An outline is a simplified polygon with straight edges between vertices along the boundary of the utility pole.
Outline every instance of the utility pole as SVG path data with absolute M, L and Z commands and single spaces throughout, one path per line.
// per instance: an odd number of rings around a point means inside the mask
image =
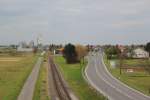
M 122 74 L 121 67 L 122 69 L 123 61 L 123 55 L 124 54 L 120 53 L 120 75 Z
M 122 49 L 118 47 L 117 54 L 118 52 L 119 62 L 120 76 L 122 73 L 122 69 L 121 71 L 122 68 L 124 55 L 124 49 Z

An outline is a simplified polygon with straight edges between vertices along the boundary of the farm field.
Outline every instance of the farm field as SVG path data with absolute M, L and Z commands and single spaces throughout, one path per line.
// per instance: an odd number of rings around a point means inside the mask
M 86 67 L 86 63 L 81 65 L 79 64 L 81 63 L 71 64 L 66 64 L 65 59 L 63 57 L 59 56 L 55 57 L 55 62 L 58 64 L 61 71 L 64 76 L 66 81 L 68 82 L 70 87 L 73 89 L 74 93 L 78 96 L 80 100 L 105 100 L 106 98 L 95 91 L 87 84 L 82 75 L 82 72 L 85 67 Z
M 105 57 L 104 56 L 104 61 L 108 69 L 111 73 L 114 76 L 118 79 L 122 81 L 124 83 L 137 90 L 147 95 L 150 95 L 150 76 L 147 71 L 138 71 L 130 72 L 126 72 L 126 70 L 122 70 L 122 74 L 120 76 L 120 71 L 119 67 L 113 68 L 112 68 L 110 64 L 110 60 L 109 60 Z M 134 67 L 139 66 L 137 67 L 144 66 L 147 64 L 145 62 L 147 61 L 140 59 L 128 59 L 130 60 L 126 60 L 125 59 L 124 64 L 128 65 L 128 67 Z
M 32 54 L 23 54 L 25 55 L 20 55 L 14 56 L 10 55 L 4 56 L 0 56 L 0 100 L 16 100 L 17 97 L 24 83 L 32 69 L 36 60 L 37 60 L 37 56 Z
M 126 59 L 128 60 L 124 60 L 124 63 L 130 66 L 137 67 L 145 67 L 148 61 L 147 59 Z M 149 62 L 150 64 L 150 59 Z

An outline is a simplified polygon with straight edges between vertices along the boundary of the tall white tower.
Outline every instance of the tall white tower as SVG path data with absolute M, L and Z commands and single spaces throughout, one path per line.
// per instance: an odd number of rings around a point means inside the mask
M 37 45 L 41 45 L 42 43 L 42 34 L 39 34 L 37 38 Z
M 38 34 L 37 41 L 37 45 L 40 50 L 42 47 L 42 34 Z

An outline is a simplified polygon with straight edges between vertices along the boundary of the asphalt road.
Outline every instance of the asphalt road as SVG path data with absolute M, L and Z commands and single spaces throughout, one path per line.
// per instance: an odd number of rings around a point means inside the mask
M 131 88 L 121 82 L 113 77 L 108 71 L 106 68 L 106 66 L 104 65 L 102 52 L 99 52 L 93 55 L 89 55 L 88 60 L 88 65 L 85 71 L 85 74 L 89 83 L 90 84 L 97 90 L 101 93 L 105 95 L 110 100 L 150 100 L 150 97 L 143 94 L 139 92 L 138 91 Z
M 32 100 L 34 92 L 34 88 L 35 88 L 36 81 L 38 77 L 39 72 L 41 64 L 43 60 L 43 57 L 40 57 L 34 67 L 31 73 L 25 83 L 17 99 L 18 100 Z

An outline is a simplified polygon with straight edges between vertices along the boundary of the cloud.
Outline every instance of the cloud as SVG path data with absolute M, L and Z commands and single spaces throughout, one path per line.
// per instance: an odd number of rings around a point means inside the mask
M 119 0 L 92 0 L 94 1 L 88 0 L 41 0 L 1 0 L 0 3 L 0 43 L 16 43 L 20 40 L 25 39 L 23 40 L 28 40 L 35 39 L 38 33 L 42 33 L 45 39 L 45 43 L 53 42 L 62 43 L 70 42 L 93 43 L 115 43 L 119 42 L 126 43 L 130 43 L 135 41 L 139 39 L 134 38 L 133 41 L 130 37 L 132 33 L 142 34 L 140 37 L 141 41 L 146 42 L 149 35 L 150 30 L 148 26 L 150 25 L 149 17 L 150 15 L 149 11 L 150 9 L 150 0 L 123 0 L 125 1 Z M 4 39 L 8 34 L 12 34 L 9 42 Z M 21 34 L 19 38 L 16 36 L 20 33 Z M 123 34 L 123 36 L 117 34 Z M 122 38 L 127 37 L 124 39 Z
M 118 29 L 122 29 L 135 28 L 133 29 L 137 28 L 140 28 L 144 26 L 144 21 L 136 20 L 121 20 L 123 21 L 118 21 L 113 23 L 112 26 L 114 28 Z

